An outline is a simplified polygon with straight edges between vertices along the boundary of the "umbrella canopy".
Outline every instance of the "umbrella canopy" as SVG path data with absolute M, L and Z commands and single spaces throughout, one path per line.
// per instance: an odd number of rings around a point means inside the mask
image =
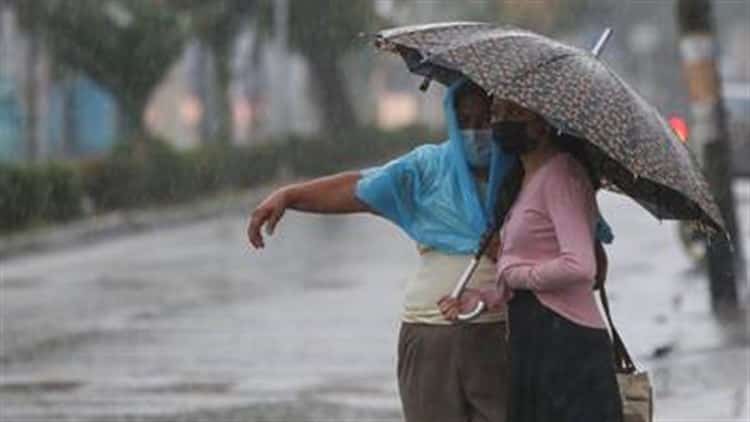
M 494 29 L 496 27 L 487 23 L 475 22 L 448 22 L 398 27 L 378 32 L 375 36 L 375 46 L 379 49 L 393 52 L 401 55 L 411 72 L 425 77 L 429 80 L 434 79 L 448 86 L 463 76 L 461 72 L 451 67 L 442 66 L 438 63 L 429 60 L 430 53 L 444 50 L 450 46 L 463 42 L 478 34 Z
M 405 27 L 379 32 L 376 36 L 375 47 L 400 54 L 412 72 L 449 84 L 457 78 L 466 77 L 484 89 L 496 102 L 507 99 L 541 115 L 560 130 L 586 141 L 586 154 L 601 175 L 604 187 L 630 196 L 658 218 L 695 220 L 704 231 L 724 230 L 723 220 L 699 166 L 687 148 L 657 111 L 603 62 L 588 51 L 573 47 L 532 32 L 512 27 L 500 27 L 481 23 L 459 22 Z

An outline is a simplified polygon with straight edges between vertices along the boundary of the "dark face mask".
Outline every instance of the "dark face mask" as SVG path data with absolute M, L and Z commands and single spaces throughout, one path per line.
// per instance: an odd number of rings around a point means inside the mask
M 527 133 L 527 124 L 523 122 L 507 121 L 492 124 L 493 135 L 500 143 L 500 147 L 505 153 L 512 154 L 522 154 L 533 150 L 538 146 L 538 142 L 534 139 L 530 138 Z

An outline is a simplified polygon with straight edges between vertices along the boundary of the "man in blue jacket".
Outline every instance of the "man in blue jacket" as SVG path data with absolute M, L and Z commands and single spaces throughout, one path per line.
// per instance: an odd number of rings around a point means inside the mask
M 261 231 L 263 225 L 271 233 L 287 209 L 320 213 L 344 213 L 367 212 L 381 216 L 396 224 L 415 241 L 420 258 L 417 270 L 407 279 L 398 349 L 398 384 L 406 422 L 505 421 L 508 371 L 504 312 L 487 311 L 467 324 L 454 325 L 443 317 L 437 304 L 441 297 L 450 292 L 478 246 L 479 239 L 489 226 L 497 199 L 498 188 L 515 157 L 507 157 L 493 140 L 489 123 L 490 101 L 481 88 L 467 81 L 459 81 L 448 88 L 443 101 L 449 138 L 439 145 L 424 145 L 382 166 L 354 172 L 346 172 L 284 187 L 272 193 L 252 213 L 247 231 L 250 242 L 254 248 L 263 248 L 265 244 Z M 470 285 L 476 289 L 495 282 L 494 256 L 496 248 L 491 247 L 482 259 Z

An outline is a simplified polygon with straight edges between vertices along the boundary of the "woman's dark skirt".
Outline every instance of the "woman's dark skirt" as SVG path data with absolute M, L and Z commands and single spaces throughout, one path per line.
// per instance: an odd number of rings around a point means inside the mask
M 612 356 L 612 345 L 607 331 L 578 325 L 557 314 L 540 303 L 534 294 L 528 291 L 516 291 L 509 304 L 510 350 L 511 373 L 509 421 L 516 422 L 623 422 L 622 405 L 615 374 Z

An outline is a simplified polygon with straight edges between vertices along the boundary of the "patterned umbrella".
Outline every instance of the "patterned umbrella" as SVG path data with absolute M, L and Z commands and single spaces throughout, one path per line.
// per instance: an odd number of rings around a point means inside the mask
M 484 89 L 495 101 L 506 100 L 514 102 L 541 115 L 561 131 L 586 140 L 586 154 L 600 172 L 604 188 L 629 195 L 658 218 L 693 220 L 705 232 L 724 231 L 724 223 L 701 170 L 687 148 L 656 110 L 594 54 L 522 29 L 471 22 L 458 22 L 402 27 L 376 33 L 375 46 L 379 49 L 396 53 L 402 57 L 411 71 L 447 85 L 461 77 L 466 77 Z

